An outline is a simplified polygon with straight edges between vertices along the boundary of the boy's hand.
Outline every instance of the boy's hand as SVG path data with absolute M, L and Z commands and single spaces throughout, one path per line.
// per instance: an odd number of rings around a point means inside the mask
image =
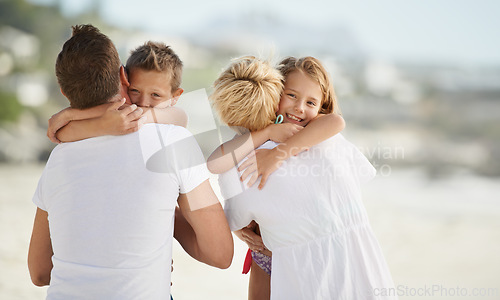
M 130 105 L 125 104 L 125 99 L 121 99 L 120 101 L 114 102 L 108 107 L 105 112 L 99 119 L 101 126 L 103 130 L 103 134 L 112 135 L 122 135 L 134 132 L 140 129 L 144 123 L 145 117 L 142 117 L 143 109 L 134 104 Z
M 71 121 L 71 118 L 69 117 L 70 113 L 69 112 L 72 108 L 68 107 L 53 115 L 51 117 L 48 121 L 47 137 L 54 143 L 62 143 L 56 138 L 56 133 L 59 129 L 63 127 Z
M 281 124 L 272 124 L 265 128 L 268 130 L 269 139 L 275 142 L 280 143 L 284 142 L 289 138 L 304 128 L 304 127 L 301 126 L 296 124 L 288 123 L 285 123 Z
M 239 172 L 244 171 L 240 178 L 241 181 L 245 181 L 249 176 L 251 176 L 247 185 L 249 187 L 253 186 L 259 177 L 262 176 L 258 188 L 261 189 L 263 188 L 269 176 L 280 167 L 286 157 L 276 149 L 260 149 L 256 150 L 251 154 L 249 155 L 247 160 L 241 164 L 238 170 Z

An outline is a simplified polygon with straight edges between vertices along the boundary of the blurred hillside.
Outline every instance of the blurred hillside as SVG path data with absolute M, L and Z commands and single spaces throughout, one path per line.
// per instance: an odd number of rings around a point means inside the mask
M 82 20 L 98 25 L 102 24 L 93 11 L 72 19 L 63 17 L 56 6 L 35 5 L 23 0 L 1 0 L 0 5 L 0 146 L 0 162 L 15 163 L 25 163 L 46 160 L 53 146 L 45 137 L 46 126 L 48 118 L 65 104 L 66 100 L 60 95 L 59 90 L 54 74 L 54 65 L 56 56 L 62 46 L 61 41 L 66 40 L 71 33 L 70 26 Z
M 346 27 L 333 25 L 318 29 L 297 24 L 291 25 L 266 13 L 250 12 L 242 17 L 214 18 L 199 24 L 197 29 L 179 36 L 161 34 L 151 35 L 136 29 L 116 28 L 101 20 L 97 2 L 84 13 L 69 17 L 62 14 L 56 1 L 54 5 L 36 5 L 24 0 L 2 0 L 0 7 L 0 163 L 26 163 L 46 160 L 53 146 L 45 136 L 47 120 L 51 115 L 67 105 L 67 101 L 60 95 L 53 69 L 55 58 L 64 41 L 71 35 L 70 26 L 79 23 L 91 23 L 97 26 L 115 42 L 124 62 L 128 52 L 148 39 L 161 40 L 173 46 L 185 64 L 183 87 L 187 91 L 210 87 L 218 72 L 234 57 L 247 54 L 268 56 L 273 53 L 281 57 L 289 55 L 314 55 L 324 61 L 332 76 L 343 114 L 347 122 L 346 134 L 360 146 L 375 165 L 395 167 L 424 166 L 430 176 L 437 177 L 464 171 L 489 176 L 500 176 L 500 67 L 463 65 L 413 64 L 404 61 L 392 62 L 371 57 L 358 37 Z

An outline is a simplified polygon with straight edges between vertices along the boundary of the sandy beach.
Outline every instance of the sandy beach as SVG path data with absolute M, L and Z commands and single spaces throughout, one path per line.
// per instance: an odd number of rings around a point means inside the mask
M 500 180 L 476 177 L 466 173 L 442 180 L 430 180 L 419 170 L 393 170 L 390 175 L 379 176 L 364 187 L 364 201 L 370 216 L 371 223 L 383 250 L 392 273 L 400 299 L 500 299 L 500 283 L 497 276 L 500 265 L 500 203 L 497 198 L 500 193 Z M 42 165 L 0 165 L 0 285 L 0 299 L 44 299 L 47 289 L 35 287 L 30 281 L 26 263 L 27 252 L 35 208 L 30 200 L 43 169 Z M 174 265 L 172 293 L 175 299 L 214 299 L 225 300 L 246 299 L 247 276 L 241 274 L 241 268 L 246 249 L 243 243 L 235 238 L 235 254 L 232 266 L 227 270 L 220 270 L 198 263 L 187 255 L 178 244 L 174 242 Z

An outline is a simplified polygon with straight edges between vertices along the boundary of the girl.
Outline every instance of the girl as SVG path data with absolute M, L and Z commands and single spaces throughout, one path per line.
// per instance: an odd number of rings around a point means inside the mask
M 253 221 L 259 223 L 264 243 L 273 253 L 270 295 L 272 299 L 374 299 L 376 288 L 389 288 L 394 286 L 379 247 L 370 228 L 361 202 L 359 184 L 374 176 L 374 169 L 358 150 L 338 133 L 345 125 L 337 113 L 335 98 L 328 74 L 317 59 L 307 57 L 299 59 L 288 58 L 281 62 L 279 68 L 284 77 L 284 88 L 277 112 L 295 134 L 292 138 L 278 134 L 273 137 L 279 125 L 272 125 L 263 129 L 258 128 L 219 147 L 209 159 L 208 166 L 211 171 L 226 171 L 226 162 L 239 161 L 256 146 L 269 139 L 275 142 L 284 142 L 277 146 L 272 142 L 266 142 L 252 160 L 244 161 L 237 170 L 241 171 L 247 168 L 240 177 L 251 185 L 262 175 L 259 189 L 239 185 L 235 168 L 221 175 L 219 181 L 225 201 L 226 216 L 232 230 L 242 230 L 236 234 L 256 250 L 264 249 L 247 225 L 254 226 Z M 250 58 L 244 58 L 243 63 L 239 60 L 223 72 L 215 84 L 215 91 L 211 98 L 222 120 L 232 126 L 248 127 L 248 120 L 266 119 L 266 103 L 275 108 L 273 90 L 266 90 L 266 77 L 250 76 L 255 61 Z M 249 299 L 260 299 L 269 298 L 269 281 L 265 274 L 270 273 L 269 260 L 252 252 L 253 259 L 249 287 Z M 248 105 L 232 105 L 243 100 L 252 104 L 253 110 L 244 110 Z M 276 170 L 280 170 L 269 179 L 269 184 L 264 188 L 268 175 Z M 253 86 L 262 93 L 248 95 Z M 319 143 L 308 152 L 291 157 Z M 306 127 L 299 131 L 289 125 Z M 240 87 L 245 80 L 249 83 L 249 87 Z M 254 267 L 260 262 L 262 268 Z M 286 164 L 279 168 L 287 158 Z

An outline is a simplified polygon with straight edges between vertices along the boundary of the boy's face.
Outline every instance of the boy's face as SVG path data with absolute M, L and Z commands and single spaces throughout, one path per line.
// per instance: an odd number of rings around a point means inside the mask
M 181 95 L 176 91 L 173 96 L 171 89 L 170 77 L 166 72 L 150 71 L 137 68 L 131 69 L 128 74 L 130 86 L 128 88 L 128 93 L 132 103 L 142 107 L 154 107 L 160 104 L 169 104 L 171 99 Z
M 294 71 L 287 76 L 285 80 L 284 89 L 283 93 L 281 97 L 277 114 L 283 115 L 283 122 L 288 123 L 292 123 L 304 126 L 317 116 L 320 108 L 323 95 L 319 84 L 300 71 Z

